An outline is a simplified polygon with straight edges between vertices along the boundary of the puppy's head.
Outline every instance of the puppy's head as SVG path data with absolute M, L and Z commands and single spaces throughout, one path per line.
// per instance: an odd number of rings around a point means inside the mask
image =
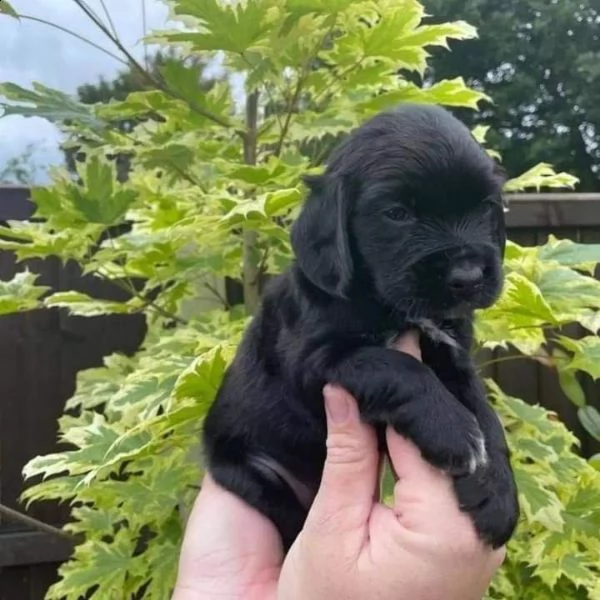
M 298 265 L 311 282 L 331 295 L 348 298 L 355 294 L 374 293 L 378 301 L 395 312 L 414 318 L 445 317 L 492 305 L 502 288 L 502 260 L 506 238 L 502 194 L 504 179 L 496 165 L 463 124 L 446 111 L 438 107 L 408 104 L 375 117 L 356 130 L 334 151 L 324 174 L 305 180 L 311 192 L 293 228 L 291 238 Z

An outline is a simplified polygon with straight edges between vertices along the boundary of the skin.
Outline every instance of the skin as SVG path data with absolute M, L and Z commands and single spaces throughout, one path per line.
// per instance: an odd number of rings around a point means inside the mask
M 320 487 L 302 531 L 284 560 L 281 544 L 276 528 L 262 515 L 206 477 L 190 517 L 181 552 L 176 588 L 172 600 L 303 600 L 310 598 L 332 598 L 345 600 L 480 600 L 504 559 L 506 549 L 492 550 L 480 541 L 470 519 L 459 510 L 450 477 L 425 462 L 416 446 L 389 428 L 387 434 L 388 451 L 397 477 L 392 508 L 381 504 L 377 493 L 381 466 L 374 429 L 361 422 L 355 399 L 342 389 L 326 386 L 325 393 L 328 432 L 327 457 Z M 412 331 L 397 342 L 396 349 L 421 359 L 418 337 Z

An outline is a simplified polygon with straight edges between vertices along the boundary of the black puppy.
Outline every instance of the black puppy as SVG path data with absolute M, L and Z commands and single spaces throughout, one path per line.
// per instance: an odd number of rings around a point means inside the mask
M 290 269 L 272 282 L 241 344 L 205 421 L 204 438 L 208 469 L 217 482 L 244 499 L 275 522 L 287 550 L 300 531 L 320 481 L 326 450 L 326 430 L 322 389 L 327 382 L 339 384 L 357 398 L 363 419 L 382 430 L 388 424 L 414 441 L 428 461 L 452 474 L 461 507 L 471 515 L 482 538 L 496 548 L 512 536 L 519 514 L 516 489 L 502 426 L 487 400 L 471 359 L 473 310 L 493 304 L 502 289 L 502 260 L 506 240 L 500 171 L 464 125 L 441 108 L 407 105 L 378 115 L 356 130 L 334 151 L 325 173 L 305 180 L 311 192 L 290 234 L 296 259 Z M 421 329 L 422 362 L 388 347 L 395 337 L 414 327 Z

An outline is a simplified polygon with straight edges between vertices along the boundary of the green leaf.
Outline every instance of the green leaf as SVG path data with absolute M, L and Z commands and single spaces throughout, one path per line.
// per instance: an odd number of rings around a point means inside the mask
M 576 556 L 575 554 L 567 553 L 560 558 L 560 572 L 577 586 L 588 586 L 593 585 L 596 579 L 590 570 L 590 567 L 595 568 L 594 562 L 586 564 L 586 561 L 582 561 L 580 556 Z
M 135 547 L 135 540 L 131 532 L 126 529 L 121 529 L 110 542 L 90 540 L 76 547 L 73 559 L 63 564 L 59 569 L 60 580 L 49 589 L 47 597 L 52 600 L 72 599 L 86 597 L 89 590 L 96 587 L 95 592 L 99 597 L 111 598 L 118 594 L 124 587 L 127 575 L 129 562 L 132 558 Z M 86 569 L 78 568 L 78 564 L 86 564 Z
M 519 399 L 506 395 L 493 380 L 487 379 L 486 384 L 491 394 L 493 400 L 497 403 L 501 403 L 501 408 L 505 417 L 505 421 L 510 421 L 514 419 L 515 421 L 526 424 L 538 432 L 538 437 L 544 440 L 551 435 L 555 427 L 549 418 L 548 412 L 539 406 L 532 406 Z
M 480 144 L 484 146 L 486 141 L 487 134 L 490 128 L 490 126 L 478 125 L 473 128 L 472 132 L 473 136 Z M 501 155 L 496 151 L 490 149 L 486 149 L 486 152 L 493 158 L 499 162 L 501 162 Z
M 53 293 L 44 300 L 44 306 L 51 308 L 67 308 L 70 314 L 80 316 L 92 317 L 109 314 L 129 314 L 139 312 L 144 305 L 143 300 L 136 297 L 127 303 L 103 300 L 93 298 L 83 293 L 74 291 L 67 291 Z
M 168 169 L 175 172 L 178 175 L 189 170 L 195 159 L 195 153 L 193 148 L 185 144 L 176 142 L 174 143 L 168 143 L 158 148 L 151 148 L 143 150 L 139 155 L 140 160 L 147 169 Z
M 547 243 L 539 248 L 538 254 L 541 259 L 547 261 L 555 261 L 564 266 L 575 268 L 582 268 L 588 270 L 593 273 L 593 267 L 600 262 L 600 244 L 594 244 L 590 243 L 580 244 L 568 239 L 558 239 L 551 235 Z
M 352 0 L 288 0 L 286 3 L 286 8 L 292 13 L 296 13 L 305 14 L 310 13 L 335 14 L 345 10 L 352 4 Z
M 484 144 L 486 140 L 487 134 L 489 132 L 490 126 L 478 125 L 473 128 L 472 132 L 473 136 L 480 144 Z
M 566 322 L 577 321 L 579 316 L 587 314 L 587 309 L 600 309 L 600 281 L 588 276 L 583 275 L 567 267 L 549 267 L 547 268 L 540 268 L 537 277 L 535 277 L 536 283 L 547 304 L 552 308 L 557 321 Z
M 7 0 L 0 0 L 0 14 L 5 14 L 16 18 L 19 19 L 19 15 Z
M 35 285 L 39 276 L 27 270 L 17 273 L 10 281 L 0 281 L 0 315 L 4 315 L 41 308 L 43 306 L 41 298 L 50 288 L 46 286 Z
M 210 89 L 203 77 L 203 64 L 188 65 L 178 61 L 169 61 L 166 65 L 162 66 L 160 71 L 170 95 L 180 100 L 184 100 L 195 113 L 203 112 L 219 118 L 225 122 L 229 121 L 233 106 L 230 87 L 219 82 L 211 82 Z
M 167 521 L 157 534 L 152 543 L 145 552 L 134 559 L 139 565 L 139 570 L 148 576 L 148 586 L 144 588 L 144 598 L 148 600 L 167 600 L 171 597 L 176 578 L 181 548 L 180 540 L 183 534 L 178 516 L 174 514 L 171 519 Z
M 130 93 L 124 101 L 113 101 L 105 105 L 99 106 L 97 110 L 98 116 L 108 121 L 114 120 L 137 119 L 156 115 L 160 115 L 164 117 L 168 116 L 172 118 L 189 114 L 189 109 L 185 101 L 169 96 L 167 93 L 160 90 L 149 90 Z
M 49 227 L 64 220 L 52 217 L 51 223 L 21 222 L 10 222 L 10 228 L 0 226 L 0 234 L 9 240 L 0 239 L 0 249 L 13 251 L 17 257 L 19 261 L 31 258 L 57 256 L 64 260 L 73 259 L 81 262 L 88 253 L 90 247 L 101 233 L 101 229 L 97 226 L 80 222 L 79 228 L 69 227 L 59 230 L 54 230 Z
M 467 87 L 463 78 L 459 77 L 454 79 L 438 82 L 427 88 L 420 88 L 404 81 L 399 89 L 381 94 L 360 104 L 359 108 L 368 113 L 375 113 L 389 108 L 403 102 L 412 102 L 426 104 L 433 104 L 478 109 L 479 103 L 485 100 L 490 101 L 489 97 L 484 93 L 475 91 Z
M 75 100 L 69 95 L 47 87 L 37 82 L 32 82 L 32 89 L 28 90 L 10 82 L 0 83 L 0 96 L 4 96 L 8 102 L 0 102 L 0 107 L 4 110 L 1 116 L 20 115 L 27 117 L 39 117 L 44 118 L 54 123 L 60 124 L 66 121 L 72 121 L 93 129 L 101 129 L 105 124 L 95 116 L 92 108 Z
M 515 476 L 518 489 L 520 493 L 520 498 L 524 508 L 528 512 L 530 520 L 542 523 L 547 528 L 554 531 L 562 531 L 563 527 L 563 519 L 561 515 L 562 506 L 559 499 L 555 494 L 548 490 L 540 487 L 539 482 L 530 474 L 524 471 L 516 471 Z
M 242 217 L 243 219 L 247 219 L 259 217 L 266 217 L 265 200 L 266 202 L 265 196 L 260 196 L 257 198 L 244 200 L 236 204 L 223 218 L 224 221 L 229 221 L 237 217 Z
M 199 97 L 208 91 L 202 87 L 203 79 L 203 64 L 194 64 L 188 65 L 181 61 L 170 60 L 159 68 L 161 74 L 170 92 L 189 103 L 197 102 Z
M 393 471 L 388 461 L 386 460 L 383 466 L 383 471 L 381 479 L 380 492 L 380 496 L 385 504 L 389 506 L 393 506 L 394 496 L 394 490 L 396 483 Z
M 565 368 L 584 371 L 596 379 L 600 379 L 600 337 L 593 335 L 576 340 L 562 336 L 557 336 L 557 340 L 567 351 L 572 353 L 572 358 L 565 366 Z
M 285 214 L 291 209 L 299 206 L 302 200 L 303 195 L 299 188 L 291 188 L 289 189 L 282 189 L 265 195 L 265 213 L 271 217 Z
M 586 398 L 585 393 L 578 379 L 576 371 L 569 369 L 562 369 L 558 368 L 558 377 L 561 388 L 565 394 L 576 406 L 581 407 L 586 404 Z
M 75 185 L 71 185 L 69 197 L 74 207 L 85 217 L 88 222 L 109 225 L 119 222 L 138 197 L 138 192 L 133 189 L 115 185 L 116 179 L 114 168 L 110 163 L 101 160 L 98 156 L 94 155 L 86 163 L 81 173 L 84 183 L 84 188 Z
M 547 188 L 573 188 L 579 180 L 577 178 L 566 173 L 556 173 L 550 164 L 544 163 L 540 163 L 518 177 L 511 179 L 507 181 L 504 188 L 506 192 L 510 192 L 523 191 L 527 189 L 533 188 L 537 191 Z
M 263 186 L 268 183 L 276 183 L 281 184 L 281 178 L 284 178 L 288 171 L 287 166 L 278 160 L 273 158 L 270 163 L 255 165 L 250 165 L 242 164 L 238 165 L 234 164 L 229 166 L 228 175 L 233 179 L 242 182 L 254 185 L 259 185 Z
M 194 398 L 198 400 L 202 399 L 207 404 L 211 402 L 215 395 L 224 373 L 227 363 L 226 357 L 228 353 L 223 354 L 224 347 L 217 346 L 208 352 L 199 356 L 183 371 L 178 379 L 175 383 L 173 394 L 176 400 L 181 400 L 187 398 Z
M 218 0 L 204 0 L 200 3 L 193 0 L 173 0 L 172 5 L 173 16 L 197 19 L 200 31 L 192 33 L 169 33 L 149 38 L 153 41 L 164 41 L 180 43 L 189 43 L 195 51 L 223 51 L 241 54 L 263 41 L 269 31 L 269 9 L 273 3 L 266 0 L 255 0 L 250 2 L 236 3 L 225 3 Z
M 597 440 L 600 441 L 600 412 L 593 406 L 587 406 L 579 407 L 578 414 L 581 423 L 588 433 Z
M 440 46 L 449 50 L 448 39 L 465 40 L 477 38 L 477 29 L 464 21 L 455 21 L 457 22 L 429 25 L 423 25 L 401 38 L 401 43 L 408 46 L 416 46 L 420 47 L 429 46 Z
M 336 108 L 336 110 L 317 113 L 310 111 L 305 112 L 292 121 L 289 132 L 289 140 L 302 140 L 321 139 L 326 136 L 336 136 L 347 133 L 350 130 L 359 125 L 359 123 L 356 115 L 342 112 Z
M 504 346 L 510 343 L 525 354 L 535 354 L 544 343 L 545 338 L 542 325 L 555 324 L 557 320 L 553 310 L 542 294 L 541 290 L 531 280 L 517 272 L 509 272 L 506 277 L 503 291 L 499 300 L 490 308 L 476 313 L 476 338 L 482 342 L 485 347 Z

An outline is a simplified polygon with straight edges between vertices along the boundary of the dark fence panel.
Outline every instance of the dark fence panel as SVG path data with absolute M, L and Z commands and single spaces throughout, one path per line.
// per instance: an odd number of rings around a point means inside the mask
M 145 324 L 141 316 L 114 316 L 89 319 L 69 317 L 59 310 L 45 310 L 0 318 L 0 363 L 2 370 L 0 381 L 0 503 L 24 511 L 17 500 L 23 488 L 21 469 L 30 458 L 56 450 L 57 420 L 62 413 L 65 401 L 74 391 L 76 373 L 82 369 L 100 365 L 104 356 L 115 351 L 134 353 L 144 336 Z M 535 245 L 544 242 L 550 234 L 583 242 L 600 242 L 600 195 L 583 194 L 512 195 L 508 216 L 509 238 L 522 245 Z M 0 600 L 41 600 L 50 584 L 57 579 L 56 568 L 70 553 L 69 544 L 54 536 L 29 529 L 22 524 L 0 519 Z M 485 372 L 494 377 L 507 392 L 556 411 L 583 440 L 583 451 L 587 454 L 597 449 L 579 425 L 575 409 L 562 393 L 553 372 L 529 361 L 518 360 L 496 363 Z M 70 264 L 62 268 L 56 260 L 28 261 L 29 269 L 41 274 L 41 281 L 55 290 L 76 289 L 111 299 L 123 299 L 120 290 L 81 276 L 78 266 Z M 33 209 L 27 188 L 0 187 L 0 221 L 28 219 Z M 28 513 L 45 522 L 58 526 L 66 520 L 67 511 L 53 503 L 35 503 Z M 8 279 L 21 269 L 10 252 L 0 252 L 0 279 Z M 599 387 L 589 380 L 585 385 L 589 400 L 598 405 Z

